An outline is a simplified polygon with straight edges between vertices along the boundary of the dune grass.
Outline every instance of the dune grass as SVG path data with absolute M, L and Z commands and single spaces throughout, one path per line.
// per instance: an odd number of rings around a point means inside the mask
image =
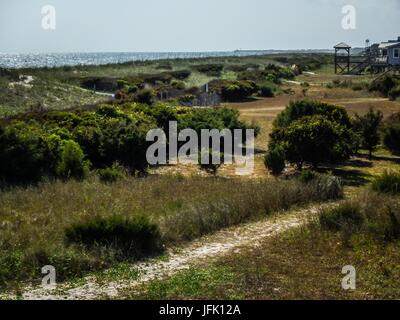
M 310 225 L 288 231 L 271 239 L 267 239 L 257 248 L 243 248 L 238 252 L 234 252 L 208 264 L 200 264 L 165 280 L 158 280 L 142 286 L 139 290 L 124 290 L 119 298 L 128 299 L 278 299 L 398 299 L 400 295 L 399 283 L 400 279 L 400 240 L 392 231 L 400 231 L 400 225 L 394 222 L 393 215 L 399 218 L 399 209 L 400 199 L 366 190 L 358 197 L 335 208 L 326 209 L 321 212 L 322 226 L 317 218 Z M 356 270 L 356 290 L 343 290 L 342 285 L 343 277 L 342 268 L 349 265 L 354 266 Z M 357 217 L 358 228 L 349 228 L 350 217 Z M 335 225 L 325 223 L 327 215 Z
M 0 276 L 0 286 L 15 286 L 18 281 L 40 279 L 40 268 L 48 264 L 56 266 L 58 281 L 79 276 L 87 272 L 104 268 L 122 260 L 117 248 L 100 242 L 89 246 L 84 243 L 66 241 L 66 233 L 73 225 L 91 226 L 95 220 L 106 221 L 116 216 L 120 219 L 130 219 L 141 216 L 146 216 L 149 222 L 159 226 L 162 242 L 167 245 L 189 240 L 223 228 L 263 217 L 275 211 L 287 209 L 294 205 L 299 205 L 341 196 L 340 192 L 335 194 L 326 189 L 330 179 L 325 183 L 304 184 L 297 180 L 258 179 L 233 179 L 169 176 L 152 176 L 140 179 L 128 177 L 111 184 L 104 184 L 94 177 L 86 181 L 46 182 L 39 185 L 26 188 L 14 188 L 0 193 Z M 129 260 L 134 257 L 124 255 L 123 259 Z

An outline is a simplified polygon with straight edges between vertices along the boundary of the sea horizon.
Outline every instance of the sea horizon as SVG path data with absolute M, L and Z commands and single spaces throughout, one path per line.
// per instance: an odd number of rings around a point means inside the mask
M 30 68 L 55 68 L 59 67 L 90 66 L 126 63 L 137 61 L 172 60 L 175 59 L 190 59 L 214 57 L 239 57 L 256 55 L 303 52 L 332 52 L 328 49 L 303 49 L 291 50 L 269 49 L 261 50 L 245 50 L 223 51 L 194 51 L 144 52 L 75 52 L 24 53 L 0 53 L 0 67 L 5 68 L 17 69 Z

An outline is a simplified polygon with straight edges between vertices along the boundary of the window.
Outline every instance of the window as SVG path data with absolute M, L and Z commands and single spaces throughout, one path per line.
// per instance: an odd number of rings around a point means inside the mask
M 396 48 L 395 50 L 394 48 L 393 57 L 398 59 L 399 57 L 400 59 L 400 48 Z

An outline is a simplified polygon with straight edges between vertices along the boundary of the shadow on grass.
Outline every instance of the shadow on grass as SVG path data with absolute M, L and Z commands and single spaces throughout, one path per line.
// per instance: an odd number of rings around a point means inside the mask
M 349 161 L 338 166 L 327 166 L 319 169 L 318 171 L 322 173 L 326 173 L 330 172 L 334 175 L 340 178 L 345 186 L 352 186 L 359 187 L 368 184 L 373 176 L 369 173 L 362 170 L 362 168 L 369 168 L 373 167 L 373 163 L 369 161 L 366 161 L 358 159 L 354 159 Z

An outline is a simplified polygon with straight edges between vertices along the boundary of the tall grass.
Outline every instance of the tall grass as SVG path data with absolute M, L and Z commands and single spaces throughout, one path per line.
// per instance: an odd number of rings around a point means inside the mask
M 325 209 L 321 211 L 320 216 L 319 223 L 322 229 L 333 232 L 337 232 L 341 233 L 344 242 L 348 244 L 354 236 L 366 239 L 374 239 L 386 243 L 391 241 L 400 239 L 400 198 L 367 190 L 362 195 L 355 199 L 347 201 L 335 208 Z
M 93 177 L 85 181 L 45 182 L 36 187 L 16 188 L 0 193 L 0 286 L 11 285 L 15 281 L 41 279 L 40 268 L 47 264 L 56 266 L 58 280 L 81 275 L 88 271 L 107 267 L 120 260 L 121 255 L 118 249 L 103 242 L 101 237 L 88 246 L 84 241 L 67 241 L 72 227 L 80 226 L 77 230 L 102 230 L 97 222 L 112 220 L 117 215 L 121 221 L 131 221 L 140 216 L 146 216 L 150 225 L 155 225 L 160 229 L 161 241 L 167 245 L 177 242 L 191 239 L 225 227 L 262 217 L 274 211 L 287 209 L 292 206 L 341 197 L 335 184 L 333 189 L 321 182 L 304 184 L 296 179 L 292 180 L 264 179 L 257 180 L 206 178 L 195 177 L 187 178 L 176 176 L 152 176 L 147 178 L 127 178 L 111 184 L 105 184 Z M 122 225 L 127 234 L 134 229 L 129 223 Z M 112 232 L 106 236 L 114 236 Z

